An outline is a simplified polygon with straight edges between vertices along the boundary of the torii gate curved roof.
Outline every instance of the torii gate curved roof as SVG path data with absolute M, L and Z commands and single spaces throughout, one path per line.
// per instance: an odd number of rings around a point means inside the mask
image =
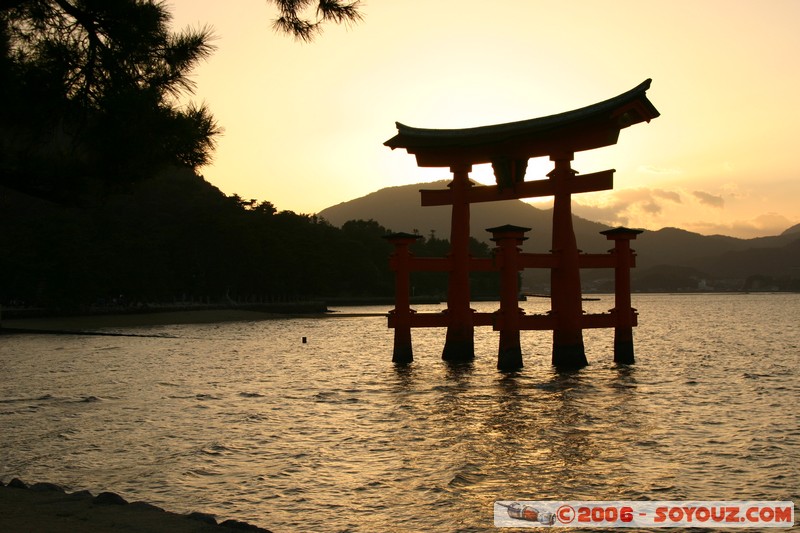
M 396 122 L 398 133 L 383 144 L 393 149 L 405 148 L 409 154 L 415 154 L 418 166 L 435 167 L 488 163 L 506 159 L 525 160 L 534 157 L 549 156 L 572 153 L 616 144 L 620 130 L 631 125 L 650 120 L 661 115 L 646 96 L 652 80 L 648 79 L 629 91 L 607 100 L 582 108 L 558 114 L 516 122 L 463 129 L 430 129 L 410 127 Z

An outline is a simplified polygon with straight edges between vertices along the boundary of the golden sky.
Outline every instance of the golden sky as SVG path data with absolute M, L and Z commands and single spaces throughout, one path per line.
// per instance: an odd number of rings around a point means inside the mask
M 616 168 L 614 191 L 573 195 L 573 212 L 595 221 L 652 229 L 673 226 L 701 233 L 752 237 L 777 234 L 800 221 L 800 5 L 798 0 L 569 0 L 369 0 L 362 5 L 364 21 L 352 27 L 328 26 L 312 44 L 302 43 L 271 30 L 276 9 L 264 0 L 168 0 L 175 28 L 212 26 L 217 52 L 195 70 L 196 93 L 191 99 L 206 102 L 224 130 L 212 164 L 200 170 L 207 180 L 226 193 L 272 202 L 278 209 L 310 214 L 385 187 L 449 178 L 448 169 L 420 169 L 404 150 L 391 150 L 382 144 L 396 133 L 395 120 L 416 127 L 459 128 L 522 120 L 568 111 L 619 95 L 648 78 L 654 79 L 647 96 L 662 114 L 655 120 L 623 130 L 616 146 L 576 154 L 573 168 L 584 173 Z M 548 160 L 531 160 L 527 179 L 541 179 L 552 167 Z M 487 168 L 475 167 L 472 178 L 488 185 L 493 179 Z

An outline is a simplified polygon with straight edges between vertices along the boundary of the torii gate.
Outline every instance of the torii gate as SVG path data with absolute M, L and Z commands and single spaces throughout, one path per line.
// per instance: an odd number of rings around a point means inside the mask
M 635 311 L 630 308 L 630 287 L 620 287 L 620 263 L 631 267 L 633 261 L 629 247 L 623 260 L 606 260 L 600 254 L 582 254 L 578 250 L 572 222 L 571 194 L 612 189 L 614 169 L 577 176 L 570 163 L 577 152 L 616 144 L 621 129 L 658 117 L 659 113 L 645 95 L 652 81 L 648 79 L 636 87 L 614 98 L 573 111 L 524 121 L 464 129 L 421 129 L 397 123 L 398 134 L 384 143 L 391 148 L 404 148 L 415 157 L 419 167 L 448 167 L 454 176 L 447 190 L 421 190 L 422 206 L 452 205 L 450 251 L 448 258 L 430 259 L 422 267 L 417 260 L 416 270 L 448 270 L 447 312 L 443 314 L 415 314 L 402 295 L 403 283 L 400 278 L 412 270 L 411 257 L 403 257 L 415 236 L 400 233 L 392 238 L 397 248 L 393 259 L 398 282 L 395 308 L 390 315 L 390 327 L 395 327 L 395 362 L 406 362 L 412 360 L 410 327 L 448 327 L 442 359 L 453 361 L 471 360 L 474 356 L 474 326 L 494 324 L 501 332 L 501 347 L 498 367 L 509 369 L 515 365 L 514 357 L 503 362 L 503 332 L 524 329 L 553 329 L 552 364 L 560 368 L 581 367 L 587 364 L 582 333 L 582 327 L 616 327 L 615 360 L 633 362 L 632 334 L 624 332 L 636 323 Z M 538 197 L 554 195 L 552 246 L 551 254 L 518 254 L 521 263 L 513 267 L 513 277 L 523 267 L 549 268 L 551 272 L 551 312 L 541 321 L 512 319 L 508 307 L 501 309 L 499 327 L 496 316 L 485 317 L 470 308 L 469 270 L 498 270 L 494 265 L 470 257 L 468 248 L 470 232 L 470 203 Z M 616 272 L 615 309 L 606 319 L 595 320 L 581 310 L 580 267 L 614 267 Z M 547 179 L 524 181 L 529 158 L 548 156 L 555 164 Z M 474 164 L 492 164 L 497 185 L 473 185 L 468 178 Z M 490 229 L 503 250 L 503 239 L 511 239 L 513 249 L 524 240 L 524 228 L 502 227 Z M 639 232 L 620 228 L 606 236 L 625 246 Z M 624 302 L 627 296 L 628 310 L 619 308 Z M 513 250 L 506 260 L 514 262 Z

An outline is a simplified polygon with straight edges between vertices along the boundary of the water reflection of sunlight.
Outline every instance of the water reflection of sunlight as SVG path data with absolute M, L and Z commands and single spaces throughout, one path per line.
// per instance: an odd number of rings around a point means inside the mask
M 799 295 L 637 295 L 642 324 L 637 330 L 637 364 L 619 367 L 611 362 L 609 331 L 585 333 L 590 365 L 575 373 L 556 373 L 550 366 L 550 333 L 524 332 L 525 366 L 518 374 L 496 372 L 497 336 L 490 328 L 477 328 L 475 364 L 455 368 L 440 360 L 444 331 L 424 328 L 414 332 L 415 362 L 402 368 L 391 365 L 391 338 L 382 319 L 290 320 L 158 328 L 179 338 L 129 338 L 9 336 L 0 346 L 6 379 L 0 385 L 6 438 L 0 450 L 0 463 L 23 479 L 42 479 L 74 486 L 96 483 L 179 510 L 188 501 L 198 508 L 288 531 L 326 530 L 373 531 L 395 527 L 399 531 L 489 531 L 494 499 L 797 499 L 798 418 L 790 408 L 800 392 L 796 361 Z M 497 302 L 477 303 L 476 309 L 494 311 Z M 530 313 L 549 301 L 522 303 Z
M 474 362 L 462 362 L 444 361 L 441 363 L 445 366 L 446 372 L 445 376 L 448 381 L 456 382 L 459 385 L 465 385 L 469 383 L 469 379 L 473 373 L 474 369 Z
M 485 369 L 487 354 L 482 353 L 475 363 L 457 365 L 440 361 L 415 372 L 409 368 L 395 369 L 396 383 L 403 389 L 416 391 L 397 401 L 416 404 L 414 412 L 426 417 L 428 428 L 437 434 L 436 441 L 448 482 L 446 488 L 465 500 L 482 497 L 493 491 L 515 498 L 604 498 L 636 497 L 664 484 L 657 481 L 660 475 L 670 476 L 663 468 L 651 473 L 642 462 L 650 454 L 645 443 L 644 455 L 635 444 L 640 439 L 648 440 L 654 422 L 649 408 L 643 406 L 637 367 L 616 365 L 605 359 L 582 370 L 559 372 L 547 366 L 547 360 L 532 354 L 523 371 L 510 374 L 494 373 Z M 494 343 L 477 336 L 475 345 L 484 351 L 494 348 Z M 426 391 L 432 394 L 424 404 L 420 406 L 418 393 Z
M 402 390 L 408 389 L 412 385 L 414 377 L 414 366 L 409 364 L 404 364 L 400 365 L 393 365 L 394 373 L 397 379 L 396 383 L 399 389 Z

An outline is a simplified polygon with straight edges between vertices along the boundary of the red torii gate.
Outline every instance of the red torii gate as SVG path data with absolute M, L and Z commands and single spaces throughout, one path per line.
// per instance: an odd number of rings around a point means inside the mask
M 405 148 L 421 167 L 449 167 L 454 179 L 445 190 L 421 190 L 422 206 L 452 205 L 450 251 L 447 258 L 413 258 L 407 248 L 418 237 L 407 234 L 388 236 L 397 246 L 392 261 L 397 280 L 395 309 L 390 313 L 389 326 L 395 328 L 394 362 L 410 362 L 412 358 L 410 327 L 448 327 L 442 359 L 460 362 L 474 358 L 474 326 L 492 325 L 502 333 L 498 367 L 506 370 L 522 367 L 518 338 L 520 328 L 553 330 L 552 364 L 560 368 L 582 367 L 587 364 L 582 333 L 584 327 L 615 327 L 615 361 L 633 363 L 632 326 L 636 325 L 635 311 L 630 308 L 629 268 L 634 264 L 629 242 L 639 231 L 622 228 L 602 232 L 617 244 L 611 254 L 580 254 L 572 225 L 571 194 L 612 189 L 614 169 L 577 176 L 570 163 L 576 152 L 617 144 L 620 129 L 658 117 L 659 113 L 645 95 L 652 82 L 648 79 L 636 87 L 614 98 L 583 108 L 555 115 L 518 122 L 465 129 L 420 129 L 397 123 L 398 134 L 383 144 L 392 148 Z M 504 267 L 501 309 L 498 313 L 476 313 L 470 307 L 469 271 L 498 269 L 494 260 L 471 258 L 468 248 L 470 232 L 470 203 L 525 198 L 554 195 L 552 246 L 550 254 L 521 254 L 518 249 L 528 228 L 505 226 L 491 229 Z M 512 309 L 510 281 L 523 268 L 549 268 L 551 272 L 551 311 L 545 316 L 524 316 L 516 305 L 516 289 Z M 448 271 L 447 311 L 442 314 L 418 314 L 409 308 L 407 276 L 411 270 Z M 580 268 L 615 268 L 615 308 L 610 314 L 588 315 L 583 313 L 581 303 Z M 555 164 L 545 180 L 524 181 L 529 158 L 548 156 Z M 492 164 L 497 184 L 490 186 L 475 185 L 468 179 L 473 164 Z

